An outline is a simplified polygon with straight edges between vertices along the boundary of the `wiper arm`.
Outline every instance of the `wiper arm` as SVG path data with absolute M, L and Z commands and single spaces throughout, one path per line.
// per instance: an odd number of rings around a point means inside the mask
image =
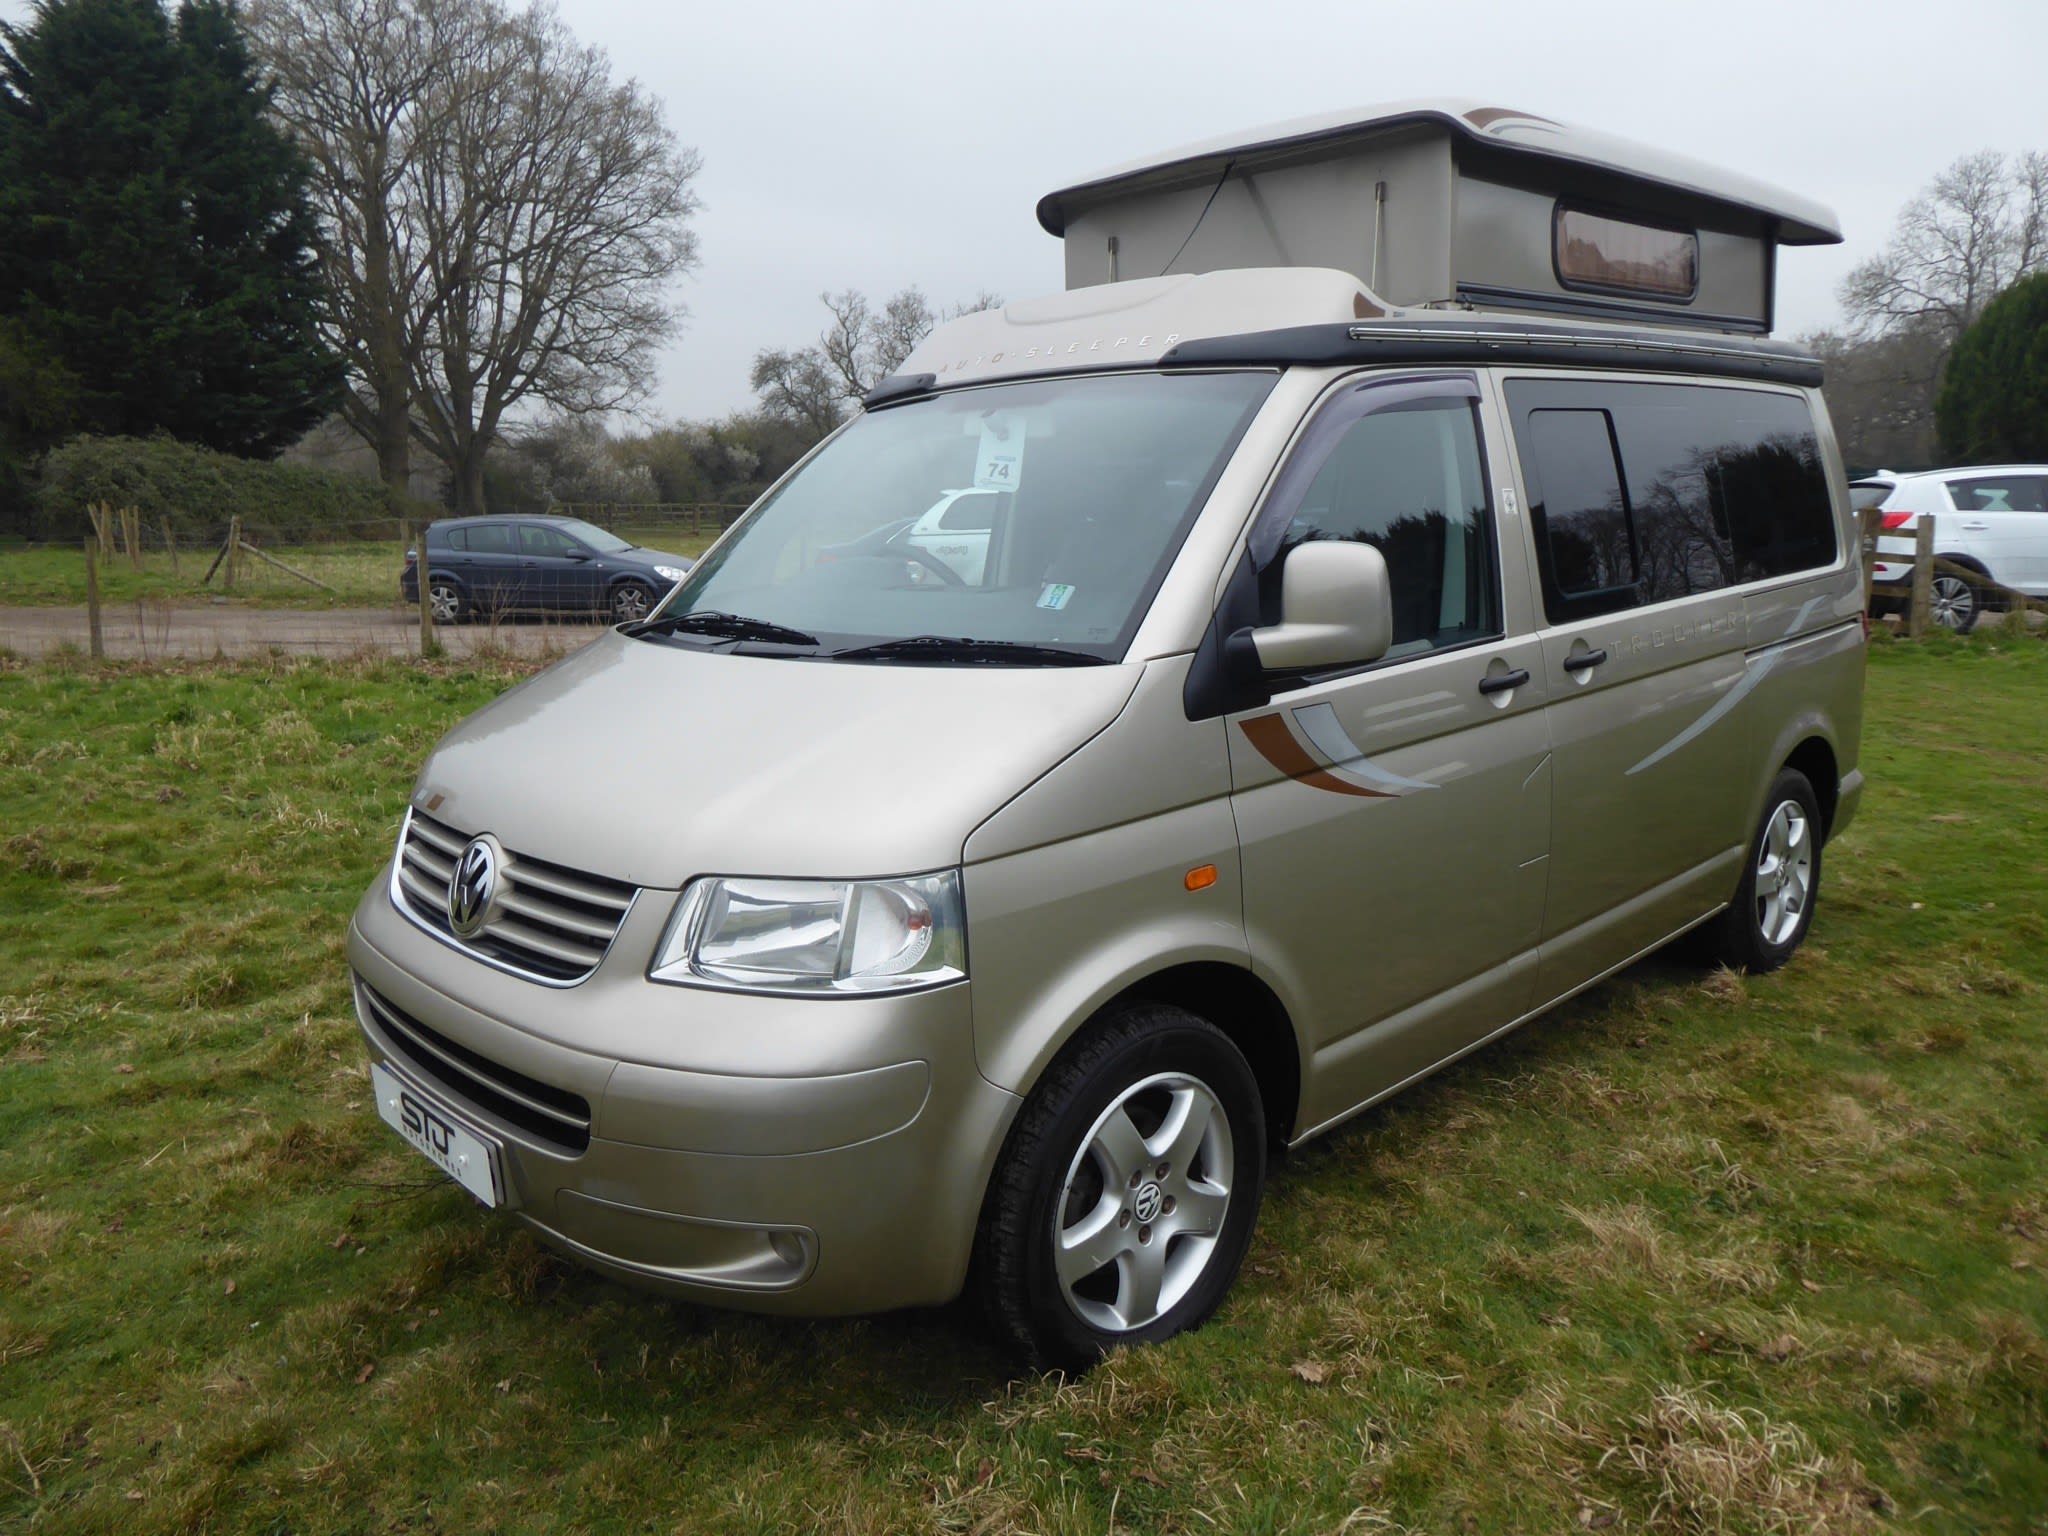
M 933 635 L 921 635 L 829 652 L 830 659 L 864 661 L 958 662 L 1005 665 L 1108 665 L 1107 658 L 1075 649 L 1016 641 Z
M 636 637 L 652 634 L 692 633 L 727 638 L 799 645 L 817 646 L 820 642 L 817 637 L 804 631 L 770 621 L 726 612 L 706 610 L 676 615 L 664 615 L 644 622 L 626 632 Z

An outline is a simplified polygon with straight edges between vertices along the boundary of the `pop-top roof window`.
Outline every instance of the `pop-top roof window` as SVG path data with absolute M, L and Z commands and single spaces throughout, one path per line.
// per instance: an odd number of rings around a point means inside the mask
M 1558 204 L 1554 221 L 1554 257 L 1559 281 L 1565 288 L 1647 297 L 1676 302 L 1690 301 L 1698 291 L 1699 243 L 1696 232 L 1646 224 Z

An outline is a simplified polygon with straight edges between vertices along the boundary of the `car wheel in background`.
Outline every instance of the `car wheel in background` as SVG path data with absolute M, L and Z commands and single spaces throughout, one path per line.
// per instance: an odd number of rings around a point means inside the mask
M 638 582 L 629 581 L 621 583 L 613 589 L 610 598 L 610 610 L 613 621 L 619 623 L 635 622 L 646 617 L 654 603 L 654 594 L 650 588 Z
M 1933 578 L 1931 615 L 1934 622 L 1959 634 L 1969 633 L 1982 613 L 1984 605 L 1984 593 L 1974 581 L 1954 572 L 1938 571 Z
M 1081 1370 L 1120 1343 L 1155 1342 L 1199 1325 L 1215 1310 L 1238 1272 L 1256 1220 L 1265 1177 L 1265 1122 L 1256 1081 L 1242 1054 L 1218 1028 L 1180 1008 L 1147 1002 L 1123 1010 L 1091 1027 L 1056 1058 L 1019 1112 L 993 1174 L 976 1241 L 976 1285 L 994 1320 L 1030 1357 L 1047 1366 Z
M 433 619 L 438 623 L 459 624 L 466 618 L 468 606 L 461 588 L 452 583 L 429 579 L 429 601 Z
M 1742 882 L 1730 907 L 1716 920 L 1711 953 L 1724 964 L 1754 973 L 1769 972 L 1784 964 L 1798 947 L 1810 926 L 1821 880 L 1823 826 L 1813 788 L 1804 774 L 1789 768 L 1781 771 L 1773 784 L 1749 850 Z

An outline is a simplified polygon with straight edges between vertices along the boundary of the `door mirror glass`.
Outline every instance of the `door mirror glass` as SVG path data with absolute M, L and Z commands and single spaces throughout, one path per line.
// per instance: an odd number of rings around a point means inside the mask
M 1369 543 L 1330 539 L 1301 543 L 1286 553 L 1281 573 L 1281 623 L 1250 632 L 1261 667 L 1268 671 L 1298 671 L 1363 664 L 1381 659 L 1391 646 L 1393 612 L 1386 558 Z

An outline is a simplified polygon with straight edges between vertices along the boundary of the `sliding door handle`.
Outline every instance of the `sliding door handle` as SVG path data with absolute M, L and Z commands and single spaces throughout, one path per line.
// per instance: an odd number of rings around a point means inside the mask
M 1504 673 L 1483 678 L 1478 684 L 1479 692 L 1488 696 L 1513 690 L 1530 682 L 1531 674 L 1526 668 L 1512 670 Z
M 1599 666 L 1608 659 L 1608 651 L 1604 648 L 1586 651 L 1567 656 L 1562 664 L 1567 671 L 1575 672 Z

